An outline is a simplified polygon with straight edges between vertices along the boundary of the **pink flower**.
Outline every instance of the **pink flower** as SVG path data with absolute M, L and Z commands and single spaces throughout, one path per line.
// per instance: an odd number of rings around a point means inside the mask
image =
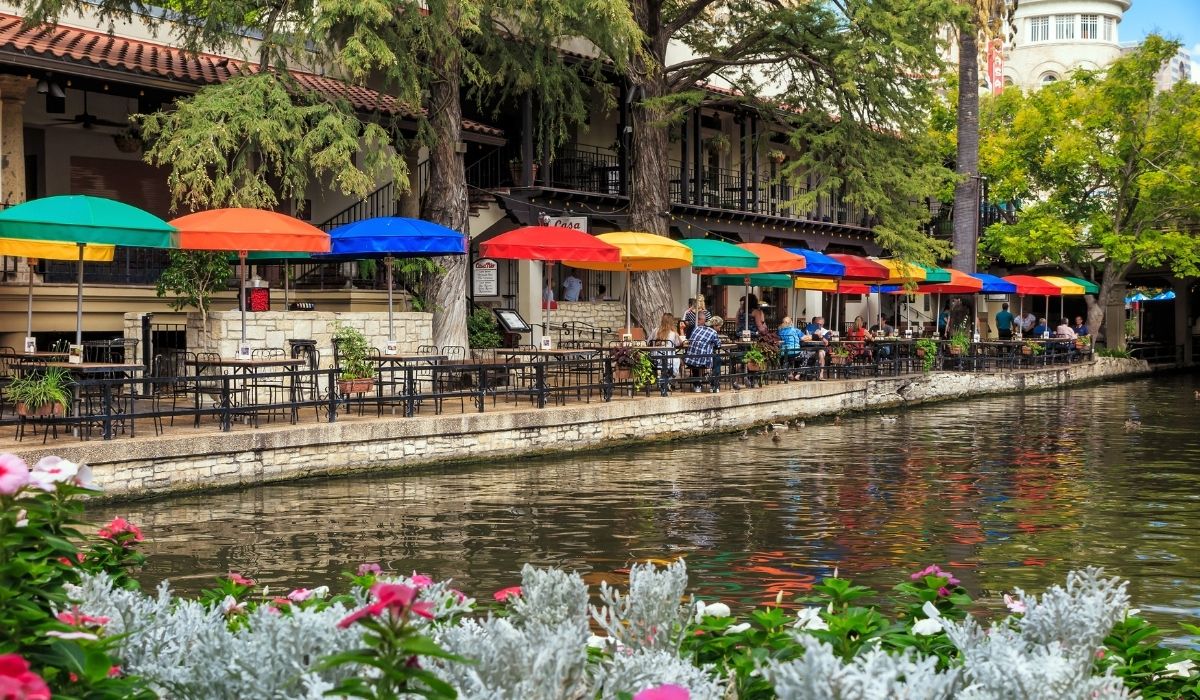
M 108 525 L 100 529 L 97 534 L 100 538 L 115 541 L 124 540 L 120 543 L 126 547 L 130 546 L 132 542 L 139 542 L 143 541 L 143 535 L 139 528 L 133 524 L 120 517 L 115 517 Z M 130 537 L 121 538 L 120 535 L 130 535 Z
M 507 601 L 510 597 L 520 597 L 523 592 L 521 586 L 513 586 L 498 590 L 493 595 L 494 600 L 501 602 Z
M 29 483 L 48 492 L 55 490 L 56 484 L 69 481 L 73 482 L 79 470 L 79 465 L 56 456 L 47 456 L 39 461 L 29 473 Z
M 310 598 L 313 594 L 313 592 L 305 588 L 300 588 L 292 591 L 287 595 L 287 599 L 293 602 L 301 602 Z
M 634 700 L 690 700 L 690 693 L 686 688 L 672 684 L 667 684 L 653 688 L 644 690 L 638 693 L 634 696 Z
M 51 694 L 49 688 L 41 677 L 29 669 L 29 665 L 21 656 L 14 654 L 0 655 L 0 698 L 16 700 L 51 700 Z
M 1026 606 L 1024 602 L 1018 599 L 1016 599 L 1007 594 L 1006 593 L 1003 597 L 1006 606 L 1012 613 L 1021 614 L 1026 614 Z
M 0 495 L 12 495 L 29 483 L 29 468 L 23 459 L 10 453 L 0 453 Z
M 220 602 L 220 607 L 222 611 L 226 616 L 244 613 L 245 611 L 245 604 L 240 602 L 232 596 L 228 595 Z
M 467 598 L 465 594 L 460 591 L 456 589 L 450 589 L 449 593 L 454 596 L 458 603 L 462 603 L 466 602 Z
M 236 572 L 231 571 L 227 574 L 226 578 L 233 583 L 242 586 L 254 586 L 255 582 L 251 579 L 247 578 Z
M 56 617 L 59 621 L 71 626 L 102 626 L 110 623 L 110 618 L 102 616 L 92 616 L 80 613 L 77 610 L 73 612 L 60 612 Z
M 947 597 L 951 595 L 951 593 L 949 589 L 943 586 L 944 587 L 939 587 L 938 592 L 939 597 Z
M 957 585 L 961 582 L 949 572 L 941 570 L 938 565 L 932 564 L 922 570 L 912 574 L 910 578 L 914 581 L 917 581 L 928 576 L 940 577 L 946 579 L 948 585 L 953 586 Z
M 382 570 L 379 564 L 375 563 L 362 563 L 357 570 L 357 575 L 364 576 L 369 574 L 378 575 L 382 573 Z
M 394 617 L 402 617 L 409 612 L 433 620 L 433 605 L 428 602 L 415 602 L 417 589 L 406 585 L 380 582 L 373 585 L 370 592 L 374 602 L 348 615 L 337 624 L 339 628 L 345 629 L 366 616 L 377 617 L 388 612 Z
M 414 572 L 410 579 L 411 584 L 419 588 L 424 588 L 433 584 L 433 580 L 428 576 L 422 574 L 418 574 Z

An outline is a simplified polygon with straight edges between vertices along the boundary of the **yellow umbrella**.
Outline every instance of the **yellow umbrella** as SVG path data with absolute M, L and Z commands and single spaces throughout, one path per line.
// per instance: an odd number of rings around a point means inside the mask
M 793 285 L 795 289 L 826 292 L 838 292 L 839 278 L 824 278 L 800 276 L 793 277 Z
M 925 281 L 928 276 L 927 270 L 921 266 L 894 259 L 882 259 L 872 258 L 873 261 L 887 268 L 889 275 L 887 283 L 900 284 Z
M 30 270 L 28 286 L 27 317 L 27 338 L 32 338 L 32 270 L 35 259 L 43 259 L 75 261 L 112 262 L 114 255 L 115 245 L 81 244 L 70 242 L 0 238 L 0 255 L 27 258 Z
M 631 310 L 630 306 L 631 276 L 632 271 L 652 271 L 676 269 L 691 266 L 693 258 L 693 252 L 689 247 L 664 236 L 642 232 L 620 231 L 600 234 L 596 238 L 619 249 L 620 255 L 620 262 L 565 261 L 565 266 L 581 269 L 605 271 L 625 271 L 627 276 L 625 293 L 626 301 L 626 328 L 630 330 Z
M 1038 278 L 1060 289 L 1060 317 L 1065 314 L 1065 300 L 1062 298 L 1068 295 L 1084 295 L 1089 291 L 1082 285 L 1069 279 L 1058 276 L 1038 276 Z M 1047 296 L 1047 317 L 1049 317 L 1049 299 Z

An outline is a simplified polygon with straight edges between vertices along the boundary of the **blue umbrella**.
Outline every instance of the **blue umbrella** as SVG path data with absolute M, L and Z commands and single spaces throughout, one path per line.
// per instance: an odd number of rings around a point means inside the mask
M 1163 301 L 1172 300 L 1176 298 L 1175 292 L 1172 290 L 1167 290 L 1151 297 L 1148 301 Z
M 1132 303 L 1146 301 L 1151 299 L 1143 293 L 1139 291 L 1132 295 L 1125 297 L 1125 303 Z
M 788 252 L 805 257 L 806 264 L 802 274 L 806 276 L 816 276 L 841 277 L 845 275 L 845 265 L 830 256 L 815 251 L 798 248 L 784 248 Z
M 392 259 L 400 257 L 424 257 L 466 254 L 468 249 L 467 236 L 457 231 L 425 220 L 397 217 L 377 217 L 354 222 L 331 230 L 331 254 L 313 256 L 313 260 L 330 259 L 350 260 L 367 258 L 384 259 L 387 275 L 389 340 L 393 340 L 393 280 Z
M 981 290 L 983 293 L 1000 294 L 1013 294 L 1017 293 L 1017 289 L 1016 285 L 997 276 L 984 273 L 968 273 L 970 276 L 980 280 L 984 284 Z

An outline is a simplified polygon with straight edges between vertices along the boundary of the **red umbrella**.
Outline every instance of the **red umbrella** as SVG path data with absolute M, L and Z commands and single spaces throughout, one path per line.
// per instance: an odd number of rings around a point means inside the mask
M 884 281 L 890 279 L 890 272 L 885 266 L 863 257 L 846 254 L 829 254 L 834 259 L 844 265 L 846 269 L 842 279 L 852 281 Z
M 1016 287 L 1016 293 L 1022 297 L 1018 313 L 1023 316 L 1023 295 L 1041 295 L 1046 297 L 1046 315 L 1049 316 L 1049 305 L 1048 296 L 1061 296 L 1062 290 L 1057 286 L 1038 277 L 1026 275 L 1009 275 L 1001 279 L 1012 284 Z
M 479 254 L 484 257 L 524 260 L 540 260 L 545 263 L 562 261 L 599 262 L 620 263 L 620 249 L 583 232 L 571 228 L 548 226 L 526 226 L 503 233 L 479 245 Z M 549 331 L 549 306 L 547 302 L 545 332 Z
M 278 212 L 246 208 L 227 208 L 199 212 L 178 218 L 170 223 L 179 230 L 179 248 L 184 250 L 237 252 L 240 261 L 242 294 L 245 295 L 245 262 L 248 251 L 286 253 L 306 252 L 311 253 L 329 253 L 331 244 L 329 234 L 305 222 Z M 242 299 L 241 338 L 239 350 L 246 345 L 246 300 Z

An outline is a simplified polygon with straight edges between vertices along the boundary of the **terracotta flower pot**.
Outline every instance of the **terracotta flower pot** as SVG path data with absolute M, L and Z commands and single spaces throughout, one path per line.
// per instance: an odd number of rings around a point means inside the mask
M 370 378 L 359 378 L 361 379 L 341 380 L 338 381 L 339 392 L 344 395 L 352 394 L 365 393 L 371 391 L 374 386 L 374 379 Z
M 916 356 L 919 358 L 924 358 L 926 354 L 926 350 L 922 347 L 918 347 L 916 350 Z
M 58 417 L 64 415 L 64 408 L 62 404 L 56 403 L 43 404 L 35 409 L 31 409 L 24 403 L 18 403 L 16 406 L 17 414 L 26 417 L 36 417 L 40 418 L 53 416 Z
M 830 363 L 833 365 L 846 365 L 848 361 L 849 357 L 848 355 L 830 355 Z
M 615 367 L 613 371 L 613 378 L 614 382 L 625 382 L 630 380 L 632 376 L 632 372 L 631 368 L 625 367 Z
M 1027 346 L 1022 346 L 1021 351 L 1023 355 L 1032 355 L 1032 348 L 1026 345 Z
M 951 345 L 949 348 L 949 354 L 952 356 L 958 356 L 962 354 L 962 349 L 958 346 Z
M 761 372 L 765 370 L 765 364 L 752 361 L 746 361 L 746 367 L 747 371 L 752 372 Z

